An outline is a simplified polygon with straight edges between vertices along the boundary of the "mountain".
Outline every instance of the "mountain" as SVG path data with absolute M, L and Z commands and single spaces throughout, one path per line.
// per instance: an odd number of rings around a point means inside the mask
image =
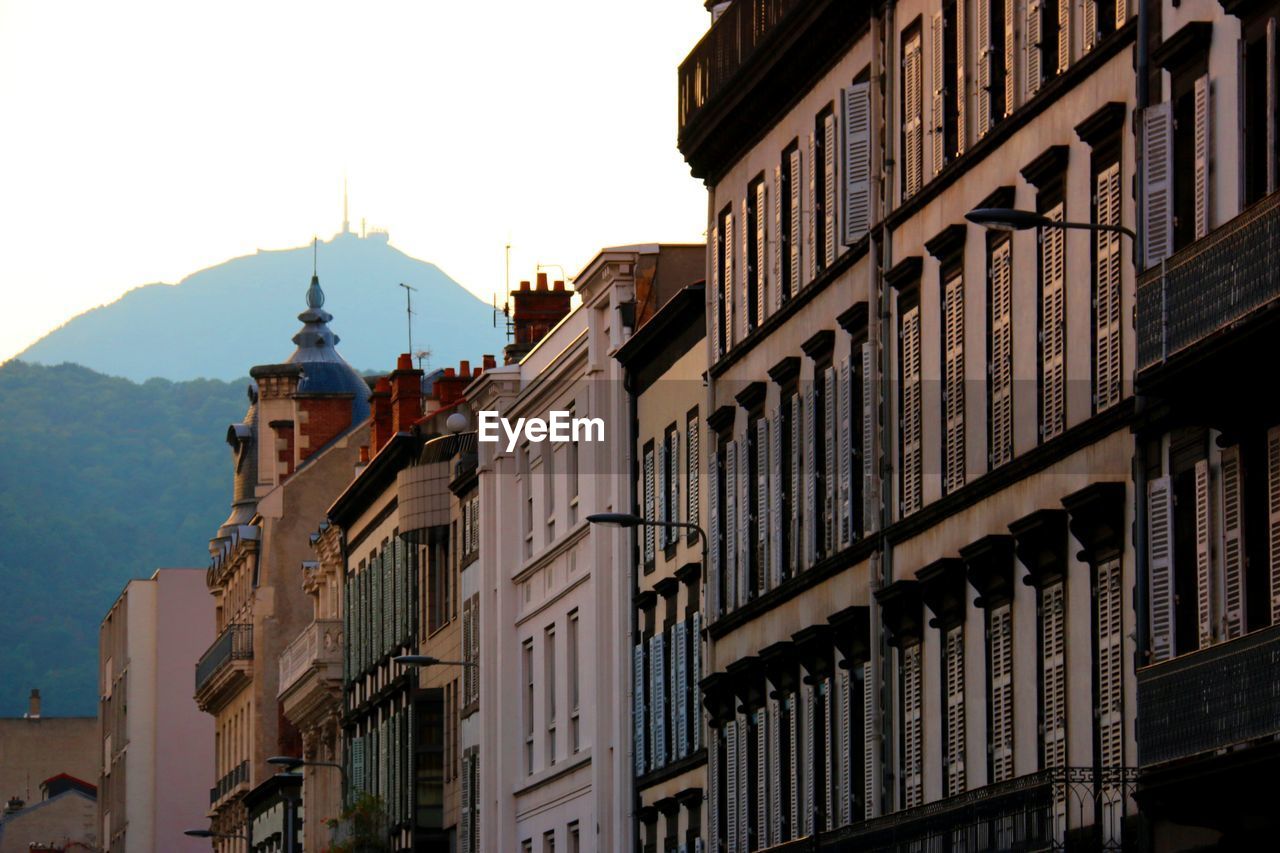
M 157 566 L 207 566 L 206 542 L 227 513 L 231 490 L 231 470 L 224 438 L 227 425 L 244 417 L 248 378 L 231 382 L 200 380 L 181 382 L 153 379 L 141 384 L 69 364 L 48 367 L 12 361 L 0 366 L 0 580 L 6 592 L 0 614 L 0 716 L 22 714 L 30 687 L 41 687 L 47 714 L 96 715 L 98 627 L 128 579 L 149 576 Z M 276 344 L 276 357 L 288 355 L 284 345 Z
M 106 374 L 140 381 L 157 377 L 178 381 L 205 377 L 228 380 L 244 375 L 252 365 L 282 361 L 289 353 L 313 267 L 312 246 L 278 251 L 259 251 L 195 273 L 175 285 L 151 284 L 132 289 L 114 302 L 78 315 L 16 356 L 27 362 L 50 365 L 73 362 Z M 455 366 L 462 358 L 476 363 L 484 353 L 499 354 L 505 341 L 501 327 L 494 328 L 491 308 L 432 264 L 417 260 L 391 246 L 382 232 L 363 237 L 346 231 L 318 245 L 315 262 L 343 357 L 358 370 L 386 371 L 407 347 L 405 291 L 400 282 L 414 287 L 413 347 L 432 352 L 425 368 Z

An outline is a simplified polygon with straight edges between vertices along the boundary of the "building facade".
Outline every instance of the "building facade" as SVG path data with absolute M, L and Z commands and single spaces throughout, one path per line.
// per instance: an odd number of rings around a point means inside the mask
M 206 823 L 205 784 L 213 772 L 213 721 L 196 707 L 189 694 L 189 666 L 210 643 L 215 631 L 203 569 L 159 568 L 150 578 L 130 581 L 102 621 L 99 634 L 100 753 L 102 757 L 98 787 L 98 823 L 103 851 L 205 850 L 208 843 L 184 836 L 185 830 L 202 827 Z
M 1135 221 L 1135 6 L 1113 4 L 926 0 L 857 5 L 827 1 L 714 4 L 712 26 L 679 69 L 680 147 L 708 188 L 708 518 L 712 547 L 708 577 L 708 836 L 713 850 L 745 851 L 802 842 L 833 850 L 944 844 L 960 849 L 1118 845 L 1134 840 L 1134 601 L 1132 388 L 1134 264 L 1119 231 L 1054 228 L 1052 221 L 1131 227 Z M 965 220 L 973 208 L 1024 208 L 1051 221 L 1037 230 L 996 233 Z

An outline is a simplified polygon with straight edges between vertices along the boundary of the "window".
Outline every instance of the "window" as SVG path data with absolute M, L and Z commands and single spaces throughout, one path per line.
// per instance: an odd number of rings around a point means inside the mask
M 715 307 L 712 327 L 713 335 L 713 350 L 717 358 L 724 355 L 730 347 L 732 331 L 733 269 L 733 222 L 732 205 L 728 205 L 718 216 L 711 235 L 713 296 Z
M 1100 412 L 1118 403 L 1122 395 L 1122 349 L 1121 282 L 1123 258 L 1120 233 L 1100 231 L 1094 234 L 1094 289 L 1092 303 L 1093 316 L 1094 372 L 1093 392 L 1094 410 Z M 1121 169 L 1117 150 L 1095 150 L 1094 199 L 1094 221 L 1101 225 L 1119 225 L 1121 204 Z M 1114 154 L 1116 159 L 1112 159 L 1106 154 Z
M 534 771 L 534 701 L 535 691 L 533 655 L 533 642 L 530 638 L 522 643 L 522 658 L 525 686 L 523 707 L 525 736 L 525 761 L 526 773 L 531 776 Z
M 920 346 L 920 309 L 917 292 L 913 290 L 899 297 L 899 360 L 900 456 L 901 460 L 900 491 L 900 516 L 906 516 L 920 509 L 922 504 L 922 400 Z
M 1243 132 L 1244 204 L 1251 204 L 1276 189 L 1276 146 L 1280 144 L 1275 124 L 1276 64 L 1275 50 L 1277 19 L 1269 12 L 1242 20 L 1242 82 L 1244 93 L 1242 110 Z
M 660 471 L 660 519 L 668 523 L 678 521 L 679 497 L 679 436 L 674 422 L 666 428 L 663 438 Z M 674 527 L 661 527 L 659 532 L 667 557 L 674 557 L 674 548 L 679 537 L 679 530 Z
M 1013 3 L 1005 0 L 975 0 L 977 23 L 977 44 L 978 52 L 976 98 L 977 103 L 976 136 L 981 139 L 1007 112 L 1005 99 L 1006 77 L 1005 64 L 1012 51 L 1006 49 L 1006 41 L 1012 39 L 1012 28 L 1005 25 L 1006 5 L 1012 10 Z
M 521 532 L 524 539 L 524 555 L 526 559 L 532 557 L 533 549 L 533 530 L 534 526 L 533 497 L 533 491 L 531 479 L 531 465 L 528 444 L 524 444 L 519 450 L 518 463 L 519 488 L 522 504 L 522 527 Z
M 556 656 L 555 644 L 556 634 L 554 626 L 548 626 L 544 633 L 544 684 L 546 711 L 546 736 L 547 764 L 555 765 L 557 753 L 556 732 L 557 704 L 556 700 L 557 692 L 555 660 Z
M 655 446 L 651 439 L 644 445 L 643 452 L 641 495 L 642 499 L 642 518 L 649 519 L 655 518 L 657 496 Z M 651 524 L 642 525 L 643 545 L 643 566 L 646 573 L 653 571 L 656 563 L 656 527 Z
M 942 304 L 943 384 L 943 488 L 945 493 L 950 493 L 962 487 L 966 480 L 966 457 L 964 354 L 965 315 L 964 310 L 964 280 L 959 265 L 943 272 Z
M 1013 778 L 1014 769 L 1013 752 L 1013 666 L 1011 605 L 1007 601 L 988 610 L 987 647 L 990 661 L 988 671 L 990 689 L 989 740 L 991 745 L 989 778 L 998 783 Z
M 1059 228 L 1043 228 L 1038 231 L 1039 248 L 1040 304 L 1038 323 L 1040 399 L 1039 404 L 1041 440 L 1047 441 L 1060 435 L 1065 428 L 1066 398 L 1065 232 Z M 1039 212 L 1054 221 L 1065 221 L 1065 212 L 1060 182 L 1055 182 L 1039 192 L 1037 204 Z
M 1027 0 L 1025 35 L 1027 46 L 1025 97 L 1028 101 L 1038 92 L 1045 79 L 1054 75 L 1058 69 L 1059 21 L 1058 11 L 1060 4 L 1064 6 L 1067 0 Z
M 542 853 L 555 853 L 555 835 L 554 830 L 549 830 L 543 833 L 542 842 Z
M 448 623 L 450 612 L 450 582 L 452 574 L 448 550 L 448 526 L 441 525 L 427 529 L 428 602 L 428 633 L 433 633 Z
M 993 469 L 1011 460 L 1013 453 L 1013 358 L 1011 241 L 1007 235 L 989 237 L 988 250 L 988 302 L 990 310 L 987 346 L 989 467 Z
M 903 65 L 901 106 L 903 118 L 902 140 L 901 145 L 904 159 L 902 191 L 904 198 L 914 195 L 921 188 L 923 176 L 923 82 L 921 29 L 917 20 L 904 32 L 902 45 Z
M 815 154 L 812 164 L 814 172 L 815 200 L 813 221 L 816 270 L 821 271 L 834 262 L 837 250 L 837 229 L 836 174 L 837 140 L 836 119 L 833 105 L 828 105 L 818 114 L 815 124 Z
M 540 454 L 542 461 L 542 477 L 544 485 L 544 495 L 547 543 L 553 542 L 555 538 L 556 482 L 556 456 L 555 452 L 556 444 L 548 442 L 544 444 Z
M 765 224 L 767 215 L 765 178 L 762 172 L 748 187 L 746 203 L 746 218 L 744 222 L 746 245 L 746 267 L 743 287 L 745 332 L 754 331 L 764 319 L 764 267 L 766 252 L 766 235 Z
M 580 834 L 579 825 L 576 821 L 569 824 L 567 828 L 568 846 L 568 853 L 580 853 Z
M 900 703 L 902 718 L 900 728 L 902 742 L 901 747 L 903 759 L 901 802 L 904 808 L 912 808 L 923 803 L 923 783 L 922 766 L 924 757 L 921 682 L 921 644 L 916 642 L 899 649 L 901 694 Z
M 942 731 L 944 750 L 944 796 L 953 796 L 966 790 L 965 748 L 965 713 L 964 690 L 965 672 L 963 623 L 945 629 L 943 635 L 943 676 L 942 693 L 945 698 Z
M 686 416 L 686 445 L 685 472 L 686 496 L 685 521 L 692 525 L 701 525 L 699 498 L 701 474 L 699 458 L 700 452 L 700 436 L 698 410 L 695 406 Z M 698 537 L 697 529 L 690 528 L 686 531 L 689 544 L 696 544 Z
M 780 288 L 780 302 L 785 303 L 799 290 L 800 274 L 801 222 L 801 158 L 798 142 L 793 140 L 783 151 L 781 164 L 779 168 L 780 204 L 779 252 L 781 272 L 779 284 Z
M 579 446 L 577 441 L 571 441 L 565 445 L 566 461 L 566 475 L 568 511 L 567 527 L 572 527 L 577 524 L 579 492 Z M 569 409 L 569 416 L 571 424 L 575 416 L 574 409 Z
M 570 721 L 570 750 L 576 754 L 580 748 L 580 730 L 579 726 L 580 702 L 579 639 L 579 611 L 575 609 L 568 614 L 567 625 L 567 656 L 569 705 L 571 714 Z
M 965 150 L 965 93 L 964 66 L 966 58 L 964 49 L 964 0 L 950 0 L 932 17 L 931 32 L 932 127 L 931 145 L 933 174 L 938 174 L 946 164 Z

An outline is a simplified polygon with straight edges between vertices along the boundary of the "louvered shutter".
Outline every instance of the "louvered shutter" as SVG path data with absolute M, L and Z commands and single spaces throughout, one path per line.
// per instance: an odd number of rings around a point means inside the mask
M 643 641 L 633 646 L 633 711 L 634 771 L 636 776 L 642 776 L 647 770 L 646 753 L 646 735 L 647 725 L 645 703 L 645 686 L 646 682 L 645 665 L 645 647 Z
M 945 100 L 944 23 L 943 12 L 934 13 L 931 24 L 931 58 L 932 102 L 931 124 L 932 174 L 937 175 L 944 165 L 945 153 L 945 119 L 944 108 Z
M 989 622 L 991 659 L 990 663 L 993 776 L 992 781 L 998 783 L 1013 778 L 1014 767 L 1013 758 L 1013 693 L 1012 678 L 1013 672 L 1011 606 L 1006 603 L 990 610 Z
M 1194 89 L 1194 152 L 1195 236 L 1197 240 L 1207 235 L 1210 227 L 1210 170 L 1211 148 L 1210 80 L 1207 74 L 1196 79 Z
M 992 251 L 991 286 L 991 347 L 990 351 L 991 413 L 991 467 L 995 468 L 1011 460 L 1013 449 L 1013 420 L 1012 405 L 1013 375 L 1011 240 L 1005 240 Z
M 690 524 L 700 525 L 700 479 L 701 475 L 699 423 L 696 415 L 687 421 L 686 452 L 686 504 L 685 521 Z
M 955 55 L 956 69 L 956 148 L 955 155 L 959 156 L 967 150 L 968 108 L 967 97 L 968 96 L 966 66 L 969 54 L 966 38 L 967 18 L 967 3 L 963 0 L 957 0 L 955 5 L 956 47 Z
M 782 305 L 782 294 L 786 286 L 782 274 L 782 260 L 784 253 L 789 250 L 789 243 L 783 231 L 782 213 L 783 205 L 783 175 L 781 163 L 774 167 L 773 202 L 773 227 L 774 241 L 770 254 L 771 260 L 772 310 L 777 311 Z
M 966 788 L 965 747 L 964 642 L 963 626 L 957 626 L 947 630 L 945 641 L 947 721 L 947 793 L 953 795 L 963 792 Z
M 344 682 L 354 681 L 355 669 L 353 661 L 353 636 L 351 628 L 352 623 L 353 587 L 351 576 L 346 576 L 343 583 L 343 597 L 341 605 L 343 617 L 343 646 Z
M 755 728 L 756 742 L 754 746 L 756 758 L 756 795 L 755 810 L 757 832 L 753 847 L 759 850 L 768 844 L 768 828 L 767 824 L 769 776 L 768 751 L 768 742 L 769 724 L 765 707 L 762 707 L 755 712 Z
M 351 785 L 355 792 L 361 793 L 367 790 L 365 773 L 366 773 L 365 753 L 366 745 L 364 736 L 356 736 L 350 741 L 351 755 Z
M 1002 108 L 1004 117 L 1011 115 L 1016 107 L 1016 82 L 1017 76 L 1015 44 L 1015 22 L 1025 0 L 1003 0 L 1004 26 L 1003 58 L 1004 64 L 1004 103 L 998 106 Z M 1000 0 L 991 0 L 996 3 Z
M 750 599 L 751 567 L 750 538 L 751 526 L 754 522 L 750 512 L 750 496 L 755 484 L 751 482 L 750 473 L 752 444 L 749 432 L 743 439 L 739 447 L 738 458 L 739 467 L 737 480 L 738 490 L 736 497 L 739 506 L 737 536 L 737 600 L 740 607 Z
M 769 282 L 767 258 L 768 237 L 767 226 L 767 185 L 763 177 L 756 186 L 756 214 L 755 218 L 756 260 L 756 325 L 763 323 L 766 317 L 766 309 L 768 304 L 767 293 Z
M 1280 427 L 1271 427 L 1267 434 L 1267 467 L 1269 590 L 1271 598 L 1272 624 L 1280 623 Z
M 774 698 L 773 690 L 767 690 L 765 710 L 768 723 L 768 735 L 766 759 L 768 767 L 768 809 L 761 815 L 767 815 L 767 820 L 762 817 L 762 822 L 767 831 L 762 833 L 762 840 L 769 845 L 777 844 L 784 840 L 782 836 L 782 818 L 780 733 L 782 722 L 779 699 Z
M 838 461 L 837 491 L 838 499 L 834 512 L 838 519 L 839 542 L 842 547 L 847 547 L 853 540 L 851 497 L 853 478 L 853 356 L 849 355 L 841 362 L 839 382 L 839 412 L 838 427 L 835 431 L 837 446 L 834 453 Z
M 978 53 L 976 100 L 977 113 L 975 127 L 977 138 L 983 138 L 990 128 L 991 120 L 991 111 L 992 65 L 994 48 L 990 22 L 991 3 L 1002 0 L 976 0 L 976 33 Z
M 1246 629 L 1246 597 L 1243 546 L 1242 468 L 1240 462 L 1240 451 L 1238 445 L 1223 449 L 1221 460 L 1221 500 L 1223 519 L 1222 544 L 1224 581 L 1225 639 L 1233 639 L 1242 635 Z
M 875 781 L 875 748 L 878 741 L 875 723 L 875 683 L 872 676 L 872 664 L 868 661 L 862 665 L 863 743 L 862 787 L 864 800 L 863 818 L 875 817 L 877 799 Z
M 876 459 L 875 454 L 876 403 L 874 379 L 875 373 L 875 354 L 871 342 L 864 342 L 861 346 L 862 409 L 861 414 L 860 458 L 862 466 L 862 506 L 854 507 L 854 511 L 863 514 L 862 532 L 867 533 L 878 530 L 878 508 L 875 498 Z
M 920 509 L 922 498 L 922 417 L 920 347 L 920 310 L 918 305 L 911 307 L 902 317 L 902 342 L 903 404 L 902 421 L 903 449 L 902 469 L 903 475 L 901 507 L 901 515 L 906 516 Z
M 718 223 L 714 223 L 711 229 L 709 242 L 710 268 L 710 288 L 712 295 L 712 309 L 708 319 L 711 332 L 713 357 L 718 360 L 724 353 L 724 348 L 720 332 L 720 317 L 722 313 L 723 299 L 723 288 L 720 284 L 721 267 L 720 262 L 720 231 Z
M 769 420 L 770 428 L 769 457 L 770 461 L 769 506 L 770 523 L 769 556 L 769 588 L 777 587 L 782 581 L 784 560 L 782 531 L 788 522 L 783 516 L 782 423 L 781 410 L 775 407 Z
M 1151 644 L 1151 659 L 1153 663 L 1168 660 L 1173 654 L 1176 623 L 1172 547 L 1173 521 L 1171 480 L 1167 477 L 1152 479 L 1148 485 L 1148 562 Z
M 723 293 L 725 317 L 722 346 L 726 353 L 732 348 L 734 338 L 733 325 L 735 313 L 735 285 L 734 272 L 736 267 L 734 256 L 736 248 L 734 241 L 734 223 L 732 205 L 723 220 L 724 241 L 723 262 Z
M 687 622 L 678 622 L 673 629 L 673 639 L 675 658 L 672 700 L 675 711 L 675 728 L 676 736 L 675 759 L 684 758 L 689 752 L 689 700 L 690 686 L 688 674 L 688 649 Z
M 1098 36 L 1098 20 L 1096 0 L 1083 0 L 1083 18 L 1081 40 L 1082 44 L 1081 53 L 1086 55 L 1095 46 Z
M 842 91 L 844 130 L 843 160 L 844 174 L 844 211 L 842 240 L 845 245 L 851 245 L 867 234 L 870 225 L 872 192 L 871 179 L 870 100 L 870 87 L 868 83 L 860 83 Z
M 673 508 L 674 504 L 670 503 L 669 482 L 668 478 L 671 464 L 667 442 L 664 436 L 658 443 L 658 454 L 656 474 L 656 515 L 646 515 L 647 518 L 662 521 L 668 520 L 669 507 Z M 652 531 L 661 539 L 661 543 L 664 547 L 669 539 L 669 528 L 650 525 L 645 525 L 646 531 Z
M 471 499 L 472 510 L 471 514 L 472 524 L 471 528 L 470 549 L 472 553 L 478 552 L 479 548 L 480 518 L 480 505 L 479 498 L 477 497 Z
M 739 789 L 738 726 L 736 717 L 725 724 L 724 733 L 726 744 L 726 778 L 725 782 L 727 811 L 726 830 L 728 835 L 727 842 L 730 853 L 737 853 L 740 849 L 738 844 L 740 823 L 744 823 L 739 814 L 739 804 L 740 800 Z
M 817 759 L 815 736 L 815 704 L 814 687 L 807 683 L 801 685 L 800 694 L 801 699 L 803 751 L 802 767 L 803 779 L 802 822 L 803 832 L 807 835 L 811 835 L 815 832 L 814 821 L 814 813 L 816 809 L 815 772 L 815 763 Z
M 383 653 L 392 652 L 395 641 L 395 617 L 398 600 L 395 584 L 393 550 L 389 545 L 383 548 L 381 557 L 383 569 Z
M 923 79 L 921 35 L 917 33 L 904 45 L 903 78 L 905 90 L 904 143 L 905 164 L 904 175 L 904 196 L 909 197 L 919 191 L 923 180 L 923 99 L 922 95 Z
M 790 568 L 789 574 L 793 576 L 801 570 L 803 559 L 803 508 L 804 458 L 808 451 L 804 444 L 804 418 L 801 393 L 792 394 L 790 403 L 791 441 L 790 477 L 791 481 L 790 532 L 789 542 L 790 550 L 789 558 Z
M 702 735 L 703 731 L 701 693 L 700 683 L 702 678 L 702 645 L 701 641 L 702 619 L 700 612 L 692 613 L 689 643 L 690 647 L 689 663 L 691 672 L 688 680 L 691 697 L 691 716 L 688 722 L 692 729 L 690 743 L 691 752 L 702 748 Z
M 739 850 L 745 852 L 751 849 L 749 828 L 751 803 L 749 797 L 751 783 L 749 761 L 749 757 L 752 746 L 750 742 L 749 720 L 746 714 L 739 714 L 737 720 L 738 754 L 739 765 L 738 772 L 738 811 L 739 821 L 738 836 Z
M 1044 29 L 1043 0 L 1028 0 L 1026 8 L 1027 12 L 1024 40 L 1026 47 L 1026 99 L 1030 100 L 1039 90 L 1042 80 L 1045 62 L 1043 36 Z
M 1198 460 L 1195 465 L 1194 475 L 1195 491 L 1195 538 L 1198 636 L 1200 649 L 1207 648 L 1214 640 L 1213 624 L 1216 599 L 1211 559 L 1211 512 L 1209 491 L 1210 485 L 1209 465 L 1207 460 Z
M 461 796 L 461 812 L 458 830 L 458 845 L 462 853 L 471 853 L 471 829 L 470 814 L 472 797 L 471 782 L 469 769 L 471 760 L 469 755 L 464 755 L 462 761 Z
M 1042 367 L 1042 438 L 1048 440 L 1060 434 L 1065 427 L 1065 393 L 1066 389 L 1065 364 L 1065 247 L 1064 232 L 1057 228 L 1047 228 L 1040 231 L 1042 251 Z M 1051 220 L 1062 221 L 1064 212 L 1062 203 L 1058 203 L 1046 215 Z
M 680 476 L 679 431 L 673 429 L 668 437 L 669 444 L 667 473 L 669 494 L 667 511 L 663 518 L 668 521 L 679 521 L 679 494 Z M 668 543 L 676 543 L 679 537 L 679 529 L 666 527 Z
M 1070 9 L 1071 3 L 1066 0 L 1059 0 L 1057 7 L 1057 25 L 1058 29 L 1057 56 L 1057 73 L 1061 74 L 1066 71 L 1070 63 Z
M 802 190 L 802 156 L 798 147 L 791 152 L 789 165 L 790 173 L 790 223 L 789 256 L 790 268 L 789 295 L 793 297 L 798 293 L 801 283 L 802 212 L 801 208 Z
M 1042 734 L 1045 769 L 1063 769 L 1066 764 L 1066 685 L 1064 587 L 1060 580 L 1042 590 L 1042 679 L 1044 730 Z
M 801 830 L 801 818 L 802 810 L 800 785 L 803 774 L 801 766 L 802 762 L 802 752 L 798 736 L 800 711 L 798 694 L 793 692 L 783 701 L 787 710 L 788 740 L 790 751 L 790 762 L 787 768 L 788 775 L 789 809 L 789 835 L 796 838 Z
M 945 475 L 944 488 L 949 493 L 963 486 L 966 478 L 965 451 L 964 335 L 964 288 L 962 276 L 958 273 L 946 283 L 944 296 L 945 376 L 944 397 L 946 434 L 945 439 Z
M 407 544 L 404 540 L 397 536 L 395 544 L 396 571 L 400 587 L 397 597 L 397 610 L 399 634 L 398 645 L 407 646 L 411 641 L 410 633 L 411 623 L 410 616 L 412 600 L 410 593 L 411 585 L 408 571 L 409 567 Z
M 851 781 L 853 777 L 852 752 L 851 710 L 850 706 L 852 699 L 850 692 L 851 682 L 850 672 L 845 661 L 843 666 L 837 670 L 834 680 L 835 693 L 836 721 L 833 731 L 836 740 L 838 764 L 837 779 L 838 808 L 833 814 L 838 820 L 838 825 L 847 825 L 853 821 L 852 806 L 852 792 Z
M 902 648 L 904 758 L 903 769 L 905 776 L 905 808 L 914 808 L 923 802 L 923 748 L 921 670 L 921 649 L 918 643 Z
M 723 563 L 725 598 L 723 606 L 725 612 L 735 609 L 739 602 L 737 588 L 737 515 L 736 510 L 739 505 L 737 482 L 738 463 L 737 458 L 737 442 L 729 441 L 726 447 L 725 458 L 725 503 L 724 550 Z
M 1115 22 L 1117 30 L 1122 28 L 1127 22 L 1130 15 L 1128 4 L 1128 0 L 1115 0 Z
M 650 639 L 649 654 L 649 662 L 651 671 L 650 720 L 650 733 L 652 740 L 652 769 L 659 769 L 667 764 L 666 736 L 666 706 L 665 699 L 666 681 L 664 647 L 664 633 L 658 632 Z
M 820 795 L 822 799 L 822 820 L 813 827 L 815 832 L 830 828 L 834 819 L 836 803 L 832 800 L 836 795 L 835 786 L 837 763 L 837 757 L 835 751 L 835 743 L 832 735 L 835 719 L 831 692 L 832 682 L 828 677 L 815 686 L 815 694 L 821 698 L 821 712 L 823 722 L 824 738 L 822 742 L 817 742 L 815 733 L 816 750 L 821 750 L 825 784 Z
M 770 458 L 769 451 L 769 432 L 770 422 L 763 417 L 756 420 L 756 464 L 757 468 L 756 497 L 756 541 L 755 552 L 756 588 L 760 594 L 770 589 L 772 573 L 770 562 L 771 551 L 769 543 L 770 534 L 769 489 Z
M 1124 765 L 1123 734 L 1124 729 L 1123 708 L 1123 653 L 1121 564 L 1118 558 L 1101 563 L 1097 568 L 1097 609 L 1096 613 L 1098 658 L 1099 736 L 1102 767 L 1119 767 Z
M 1173 132 L 1171 107 L 1167 102 L 1148 107 L 1143 114 L 1143 137 L 1142 180 L 1139 187 L 1143 193 L 1143 234 L 1145 242 L 1143 254 L 1146 268 L 1156 266 L 1172 252 L 1173 226 L 1173 190 L 1172 153 Z
M 824 433 L 822 437 L 824 451 L 823 492 L 821 498 L 823 502 L 822 517 L 822 538 L 819 544 L 823 555 L 829 555 L 834 552 L 836 546 L 837 462 L 838 425 L 837 421 L 838 403 L 838 385 L 836 368 L 832 366 L 824 370 Z
M 818 475 L 816 454 L 813 450 L 816 446 L 816 380 L 808 385 L 804 395 L 804 436 L 805 444 L 804 465 L 804 505 L 803 520 L 804 554 L 801 567 L 806 569 L 816 560 L 817 546 L 817 482 Z
M 708 836 L 711 850 L 717 853 L 722 850 L 719 836 L 721 795 L 724 784 L 720 777 L 720 749 L 722 729 L 712 729 L 707 763 L 708 783 Z
M 836 154 L 837 140 L 837 127 L 835 114 L 825 115 L 823 123 L 824 142 L 823 149 L 824 174 L 823 197 L 823 231 L 824 241 L 822 263 L 824 268 L 834 262 L 837 252 L 837 158 Z
M 740 222 L 741 244 L 740 281 L 735 302 L 737 309 L 734 313 L 740 317 L 738 340 L 745 339 L 752 329 L 750 318 L 753 306 L 749 289 L 750 280 L 753 273 L 750 262 L 749 245 L 753 235 L 754 228 L 749 213 L 748 199 L 742 198 L 740 205 L 741 215 Z
M 803 222 L 804 230 L 805 273 L 804 284 L 808 285 L 814 279 L 817 269 L 817 255 L 819 248 L 816 242 L 816 234 L 818 226 L 816 172 L 817 168 L 815 132 L 808 135 L 807 152 L 808 170 L 807 193 L 805 198 Z
M 644 449 L 643 464 L 643 511 L 645 519 L 653 519 L 655 511 L 655 468 L 654 451 L 652 447 Z M 655 527 L 651 525 L 643 525 L 643 558 L 646 566 L 652 566 L 655 561 L 656 552 L 655 543 Z

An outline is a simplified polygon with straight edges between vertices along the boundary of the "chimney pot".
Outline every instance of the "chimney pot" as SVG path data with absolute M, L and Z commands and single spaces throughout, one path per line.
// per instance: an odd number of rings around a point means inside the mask
M 483 357 L 483 367 L 487 370 L 496 368 L 496 357 L 492 354 L 485 354 Z
M 408 353 L 404 353 L 399 355 L 397 363 L 397 370 L 411 370 L 413 367 L 411 355 Z
M 366 445 L 362 445 L 359 449 L 359 459 L 361 464 L 367 464 L 370 458 L 369 447 Z
M 443 376 L 448 377 L 455 377 L 455 372 L 454 368 L 450 367 L 445 367 Z
M 542 291 L 546 291 L 548 287 L 547 283 L 549 278 L 545 272 L 538 272 L 536 276 L 537 286 L 537 290 Z
M 522 280 L 520 283 L 520 291 L 530 291 L 530 282 L 526 280 Z
M 41 698 L 39 688 L 32 688 L 29 699 L 29 708 L 27 716 L 30 719 L 40 719 L 41 715 Z
M 471 373 L 469 360 L 460 360 L 459 375 L 466 377 L 466 376 L 470 376 Z
M 562 280 L 556 280 L 553 285 L 553 289 L 556 291 L 564 291 L 565 287 L 565 282 Z

